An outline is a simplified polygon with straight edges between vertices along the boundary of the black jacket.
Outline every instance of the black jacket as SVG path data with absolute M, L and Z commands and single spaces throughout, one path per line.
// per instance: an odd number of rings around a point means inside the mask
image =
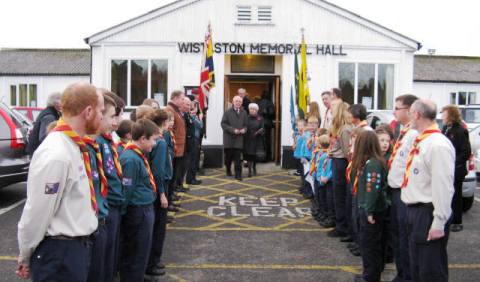
M 243 149 L 244 143 L 244 134 L 235 134 L 235 129 L 247 129 L 247 113 L 241 107 L 238 114 L 232 107 L 226 111 L 222 117 L 221 126 L 223 130 L 223 142 L 224 148 L 229 149 Z
M 46 130 L 49 124 L 54 121 L 58 120 L 60 118 L 60 114 L 53 106 L 49 106 L 42 111 L 38 116 L 35 122 L 34 121 L 34 126 L 29 135 L 29 139 L 26 150 L 31 157 L 35 151 L 40 145 L 42 141 L 43 141 L 47 134 Z
M 250 115 L 249 114 L 247 124 L 247 130 L 245 138 L 244 153 L 248 155 L 255 155 L 258 148 L 262 148 L 259 146 L 263 146 L 264 124 L 264 119 L 259 115 L 255 117 Z
M 460 176 L 464 176 L 468 173 L 467 169 L 466 164 L 471 154 L 471 147 L 469 139 L 469 135 L 468 130 L 464 128 L 461 124 L 457 123 L 453 123 L 452 125 L 448 125 L 443 127 L 442 132 L 452 143 L 455 149 L 456 154 L 455 165 L 455 177 Z
M 273 121 L 275 118 L 275 107 L 273 103 L 269 99 L 263 98 L 258 102 L 259 110 L 259 114 L 264 118 L 265 128 L 269 129 L 273 128 Z

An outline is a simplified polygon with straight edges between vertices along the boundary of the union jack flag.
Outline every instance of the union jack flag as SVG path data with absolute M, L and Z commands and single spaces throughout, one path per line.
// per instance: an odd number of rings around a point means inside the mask
M 211 26 L 209 23 L 208 27 L 207 32 L 205 36 L 204 49 L 204 55 L 202 58 L 202 63 L 200 79 L 199 98 L 200 106 L 202 110 L 208 107 L 208 100 L 211 89 L 215 86 L 214 64 L 213 57 L 213 48 L 212 37 Z

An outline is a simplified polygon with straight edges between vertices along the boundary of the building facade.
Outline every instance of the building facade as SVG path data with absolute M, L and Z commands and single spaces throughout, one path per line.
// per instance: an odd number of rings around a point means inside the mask
M 35 107 L 46 107 L 47 97 L 54 92 L 62 92 L 70 84 L 81 81 L 90 82 L 90 51 L 87 49 L 0 49 L 0 99 L 12 106 Z
M 210 22 L 213 36 L 216 85 L 210 95 L 207 119 L 206 138 L 203 143 L 206 155 L 204 163 L 208 166 L 222 166 L 222 134 L 220 126 L 221 117 L 239 87 L 246 88 L 252 101 L 263 93 L 268 95 L 276 106 L 273 137 L 269 144 L 273 148 L 275 159 L 286 167 L 291 155 L 292 133 L 289 108 L 290 94 L 294 81 L 294 64 L 303 32 L 308 48 L 308 72 L 311 101 L 321 101 L 320 95 L 324 90 L 339 87 L 343 90 L 347 103 L 362 103 L 370 110 L 392 110 L 395 96 L 412 91 L 414 54 L 421 46 L 418 42 L 325 1 L 317 0 L 243 0 L 232 1 L 210 0 L 180 0 L 88 37 L 85 41 L 91 46 L 91 80 L 93 84 L 110 89 L 124 98 L 129 108 L 137 107 L 146 98 L 155 98 L 165 105 L 169 93 L 177 89 L 188 90 L 199 85 L 203 43 L 207 27 Z

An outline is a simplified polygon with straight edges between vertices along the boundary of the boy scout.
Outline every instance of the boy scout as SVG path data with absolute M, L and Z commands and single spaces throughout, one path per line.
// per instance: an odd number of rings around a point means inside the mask
M 151 248 L 152 236 L 155 215 L 153 205 L 156 199 L 157 189 L 154 177 L 151 171 L 147 158 L 144 154 L 150 153 L 154 144 L 159 131 L 157 126 L 151 121 L 146 119 L 139 119 L 132 127 L 132 142 L 128 144 L 120 159 L 123 171 L 123 183 L 125 187 L 125 207 L 126 212 L 123 217 L 122 226 L 122 260 L 120 264 L 120 277 L 121 281 L 132 282 L 143 281 Z
M 164 110 L 156 109 L 147 117 L 151 120 L 159 127 L 160 133 L 159 137 L 156 140 L 156 144 L 149 155 L 149 160 L 150 164 L 157 188 L 158 196 L 154 204 L 155 212 L 155 220 L 153 234 L 153 241 L 146 275 L 164 275 L 165 273 L 164 269 L 165 267 L 161 262 L 166 230 L 167 218 L 167 212 L 168 202 L 166 196 L 166 190 L 168 186 L 166 185 L 165 174 L 167 167 L 171 167 L 171 163 L 170 156 L 168 152 L 167 144 L 163 136 L 163 132 L 168 128 L 168 113 Z
M 83 281 L 87 279 L 90 254 L 90 235 L 97 229 L 98 221 L 96 216 L 97 206 L 94 188 L 90 177 L 91 173 L 88 151 L 82 137 L 87 134 L 95 134 L 100 124 L 104 107 L 103 97 L 97 93 L 97 89 L 93 86 L 83 83 L 77 83 L 67 87 L 62 96 L 63 119 L 58 121 L 57 126 L 46 138 L 36 151 L 33 156 L 30 166 L 27 185 L 27 200 L 18 226 L 19 256 L 16 274 L 25 279 L 31 275 L 32 281 Z
M 89 275 L 88 276 L 88 281 L 96 282 L 96 281 L 105 281 L 104 262 L 105 264 L 106 245 L 108 240 L 105 222 L 108 215 L 108 205 L 107 201 L 108 183 L 103 167 L 103 162 L 99 146 L 91 136 L 85 136 L 84 141 L 87 145 L 89 153 L 93 180 L 97 202 L 98 212 L 98 229 L 92 236 L 92 251 Z M 116 103 L 109 97 L 104 95 L 105 110 L 103 114 L 103 119 L 100 127 L 100 131 L 105 131 L 110 130 L 115 118 L 115 111 Z
M 96 141 L 99 146 L 103 162 L 103 168 L 108 184 L 108 189 L 107 200 L 109 208 L 109 212 L 105 222 L 106 226 L 107 234 L 106 252 L 104 261 L 105 281 L 113 281 L 116 274 L 119 252 L 119 248 L 121 216 L 121 207 L 124 202 L 124 189 L 122 185 L 122 173 L 117 147 L 112 138 L 111 131 L 117 129 L 119 118 L 123 110 L 124 103 L 122 99 L 113 93 L 104 89 L 99 89 L 102 94 L 113 99 L 116 105 L 115 110 L 115 117 L 111 122 L 109 127 L 101 128 L 97 137 Z
M 416 100 L 410 108 L 411 124 L 412 128 L 417 130 L 419 134 L 415 140 L 409 153 L 401 193 L 401 199 L 407 206 L 407 231 L 408 229 L 411 272 L 413 281 L 448 281 L 448 264 L 447 245 L 452 212 L 451 206 L 454 190 L 455 151 L 449 139 L 442 134 L 435 121 L 436 117 L 436 105 L 430 100 Z

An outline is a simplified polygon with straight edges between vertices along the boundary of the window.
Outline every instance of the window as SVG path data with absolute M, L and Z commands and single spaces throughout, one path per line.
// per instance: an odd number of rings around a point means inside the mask
M 274 73 L 275 60 L 275 56 L 253 55 L 231 55 L 231 72 L 234 73 Z
M 10 104 L 13 106 L 33 107 L 37 107 L 37 84 L 19 84 L 17 85 L 10 85 Z
M 161 105 L 166 105 L 167 101 L 167 97 L 168 65 L 168 60 L 152 60 L 151 71 L 151 88 L 152 96 L 155 100 L 159 101 Z
M 130 107 L 141 105 L 146 98 L 153 98 L 159 101 L 161 105 L 165 105 L 167 101 L 168 81 L 168 60 L 158 60 L 137 59 L 133 60 L 111 60 L 111 90 L 125 100 L 127 106 Z
M 250 22 L 251 20 L 251 6 L 237 6 L 237 21 L 240 22 Z
M 354 104 L 354 96 L 355 74 L 355 64 L 351 63 L 340 63 L 339 66 L 339 87 L 342 91 L 344 101 L 350 104 Z
M 115 93 L 120 97 L 127 103 L 128 99 L 127 98 L 128 92 L 127 88 L 128 74 L 128 60 L 112 60 L 111 65 L 111 91 Z
M 258 17 L 257 19 L 259 23 L 270 23 L 272 19 L 272 7 L 270 6 L 259 6 L 257 10 Z
M 343 94 L 343 100 L 349 104 L 360 103 L 364 105 L 369 110 L 379 110 L 392 109 L 393 105 L 394 89 L 394 64 L 358 63 L 339 63 L 338 72 L 339 70 L 338 84 Z
M 479 104 L 480 102 L 477 97 L 476 92 L 458 91 L 460 92 L 451 92 L 450 95 L 450 104 L 454 104 L 460 106 L 464 106 L 476 104 Z

